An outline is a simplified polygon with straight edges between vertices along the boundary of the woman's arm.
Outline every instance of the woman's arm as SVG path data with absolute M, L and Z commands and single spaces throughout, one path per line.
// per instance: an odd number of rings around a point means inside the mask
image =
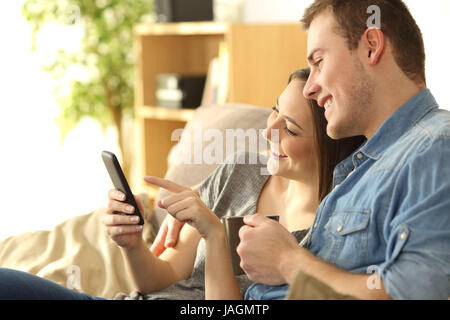
M 137 221 L 134 216 L 119 213 L 132 213 L 134 209 L 129 207 L 129 205 L 123 202 L 125 199 L 124 194 L 116 190 L 111 190 L 108 194 L 108 204 L 103 219 L 103 223 L 106 227 L 107 232 L 120 248 L 125 258 L 126 264 L 137 290 L 143 293 L 147 293 L 163 289 L 178 281 L 188 278 L 192 272 L 196 251 L 200 237 L 197 231 L 190 227 L 183 228 L 177 246 L 168 250 L 158 258 L 154 256 L 146 245 L 142 238 L 142 227 L 137 225 Z M 138 206 L 142 209 L 143 207 L 140 200 L 136 198 Z
M 128 271 L 132 278 L 137 290 L 142 293 L 148 293 L 158 291 L 167 287 L 179 281 L 188 279 L 192 273 L 197 248 L 200 236 L 196 230 L 189 226 L 185 226 L 181 231 L 177 245 L 173 248 L 168 248 L 158 258 L 154 256 L 143 240 L 140 243 L 137 247 L 129 249 L 121 248 L 122 254 L 124 255 Z
M 231 262 L 225 234 L 223 227 L 205 240 L 206 244 L 205 278 L 205 298 L 208 300 L 241 300 L 242 298 L 237 281 L 232 271 Z
M 171 181 L 155 177 L 144 177 L 147 182 L 166 189 L 174 194 L 161 200 L 158 204 L 161 208 L 165 208 L 169 213 L 178 220 L 185 222 L 190 226 L 195 228 L 198 232 L 205 240 L 206 251 L 205 272 L 205 295 L 206 299 L 242 299 L 236 278 L 233 276 L 227 243 L 223 226 L 216 214 L 209 209 L 200 198 L 197 190 L 193 190 L 187 187 L 181 186 Z M 188 226 L 182 228 L 183 232 Z M 167 248 L 163 255 L 167 252 Z

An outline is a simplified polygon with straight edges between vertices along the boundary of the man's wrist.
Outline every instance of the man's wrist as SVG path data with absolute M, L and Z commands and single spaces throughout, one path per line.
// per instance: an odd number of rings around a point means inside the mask
M 284 279 L 286 284 L 291 284 L 295 281 L 295 276 L 299 270 L 302 270 L 306 258 L 304 253 L 305 249 L 301 247 L 298 247 L 294 249 L 286 250 L 281 256 L 279 267 L 279 271 L 281 275 Z

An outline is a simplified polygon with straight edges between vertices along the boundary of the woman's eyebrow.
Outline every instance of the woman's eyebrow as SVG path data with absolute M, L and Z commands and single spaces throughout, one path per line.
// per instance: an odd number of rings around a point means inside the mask
M 300 129 L 304 131 L 304 130 L 295 120 L 288 116 L 284 115 L 283 116 L 286 120 L 290 122 L 296 126 Z M 278 96 L 276 103 L 276 106 L 278 112 L 279 110 L 279 98 Z

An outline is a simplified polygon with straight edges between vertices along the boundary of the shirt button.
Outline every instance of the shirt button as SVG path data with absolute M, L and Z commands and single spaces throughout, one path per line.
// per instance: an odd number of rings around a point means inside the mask
M 337 228 L 337 232 L 341 232 L 343 230 L 343 226 L 341 225 L 340 224 Z
M 316 221 L 313 227 L 315 229 L 316 229 L 318 225 L 318 221 L 317 223 Z
M 403 240 L 405 240 L 407 237 L 407 233 L 406 232 L 402 232 L 400 235 L 400 239 Z
M 355 156 L 359 159 L 362 159 L 364 157 L 362 153 L 359 153 Z

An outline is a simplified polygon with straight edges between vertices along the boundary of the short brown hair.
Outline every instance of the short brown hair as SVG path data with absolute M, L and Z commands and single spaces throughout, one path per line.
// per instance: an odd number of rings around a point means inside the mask
M 307 100 L 311 111 L 313 124 L 313 134 L 314 148 L 317 160 L 318 178 L 319 182 L 318 199 L 320 202 L 332 190 L 333 172 L 335 167 L 357 149 L 367 138 L 360 136 L 336 140 L 329 137 L 326 132 L 327 121 L 324 115 L 324 108 L 319 107 L 315 100 Z M 307 82 L 310 72 L 310 68 L 305 68 L 294 71 L 289 77 L 289 83 L 294 79 L 298 79 Z M 298 95 L 303 95 L 300 91 Z
M 412 16 L 409 10 L 402 0 L 315 0 L 313 4 L 305 10 L 303 17 L 301 21 L 304 29 L 309 29 L 312 22 L 315 17 L 329 8 L 332 10 L 338 27 L 337 32 L 347 40 L 349 50 L 355 50 L 358 46 L 361 38 L 367 28 L 367 20 L 369 16 L 367 13 L 369 6 L 375 5 L 379 7 L 381 14 L 381 29 L 392 45 L 394 57 L 397 64 L 409 79 L 419 84 L 426 83 L 425 68 L 425 52 L 422 34 L 416 22 Z

